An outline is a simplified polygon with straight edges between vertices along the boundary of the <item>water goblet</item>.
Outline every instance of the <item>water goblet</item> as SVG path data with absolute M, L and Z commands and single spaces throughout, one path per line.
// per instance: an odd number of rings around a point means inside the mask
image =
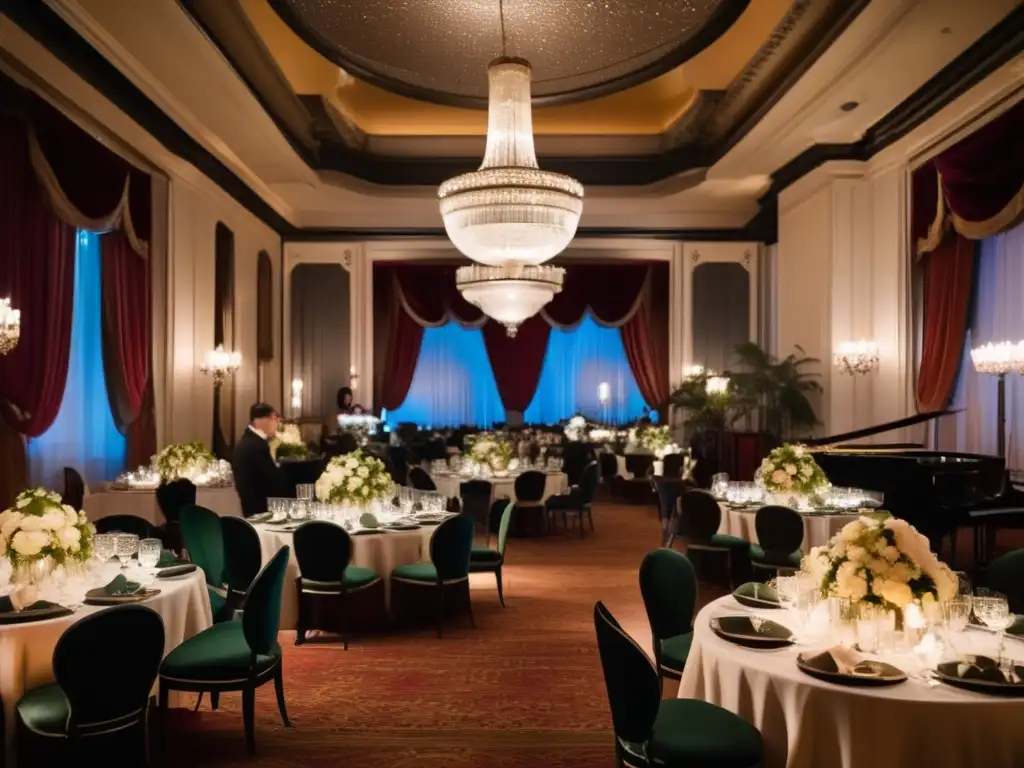
M 124 570 L 133 555 L 138 551 L 139 541 L 139 537 L 134 534 L 119 533 L 115 535 L 115 549 L 114 553 L 121 565 L 121 569 Z
M 1002 664 L 1005 631 L 1013 622 L 1014 618 L 1009 609 L 1008 601 L 1005 595 L 988 589 L 977 589 L 972 601 L 973 612 L 984 625 L 997 633 L 998 641 L 997 653 L 998 663 Z
M 964 631 L 969 621 L 972 609 L 972 600 L 970 595 L 961 595 L 942 604 L 942 608 L 945 627 L 945 644 L 951 649 L 956 651 L 949 632 L 960 633 Z
M 159 561 L 162 550 L 162 543 L 160 539 L 154 538 L 147 538 L 140 541 L 138 547 L 138 560 L 140 567 L 149 570 L 155 569 Z
M 106 533 L 104 534 L 96 534 L 93 538 L 93 553 L 97 560 L 102 564 L 106 563 L 115 555 L 116 547 L 115 534 Z

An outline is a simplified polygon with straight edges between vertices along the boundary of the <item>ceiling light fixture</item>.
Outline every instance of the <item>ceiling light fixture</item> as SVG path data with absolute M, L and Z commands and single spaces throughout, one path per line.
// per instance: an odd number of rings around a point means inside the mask
M 519 326 L 527 319 L 538 313 L 562 288 L 565 270 L 558 267 L 530 265 L 511 263 L 503 266 L 490 266 L 472 265 L 459 268 L 456 273 L 456 286 L 467 301 L 481 309 L 486 315 L 503 324 L 509 337 L 515 337 Z

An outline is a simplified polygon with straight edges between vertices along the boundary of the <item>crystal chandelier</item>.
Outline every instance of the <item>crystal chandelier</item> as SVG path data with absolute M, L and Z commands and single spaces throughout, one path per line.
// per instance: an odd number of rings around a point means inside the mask
M 0 299 L 0 355 L 6 355 L 16 347 L 20 338 L 20 310 L 11 308 L 10 298 Z
M 237 352 L 228 352 L 224 350 L 223 345 L 218 345 L 215 349 L 206 353 L 204 360 L 200 367 L 200 372 L 213 377 L 214 387 L 220 387 L 228 376 L 233 374 L 241 367 L 241 354 Z
M 485 266 L 475 265 L 460 267 L 456 273 L 456 285 L 467 301 L 478 307 L 487 315 L 504 325 L 510 337 L 515 337 L 519 326 L 523 322 L 540 311 L 562 289 L 564 269 L 557 267 L 528 265 L 512 263 L 502 266 Z
M 837 349 L 833 356 L 834 365 L 839 368 L 841 372 L 850 375 L 866 375 L 879 365 L 879 359 L 878 345 L 872 341 L 846 341 L 839 344 Z

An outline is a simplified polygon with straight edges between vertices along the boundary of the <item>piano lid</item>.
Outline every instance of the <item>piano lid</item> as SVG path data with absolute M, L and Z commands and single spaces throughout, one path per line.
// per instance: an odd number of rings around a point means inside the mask
M 821 438 L 811 439 L 803 442 L 806 446 L 823 450 L 840 445 L 847 442 L 884 433 L 889 431 L 917 425 L 955 412 L 954 410 L 945 409 L 923 413 L 891 422 L 845 433 Z M 870 450 L 873 446 L 864 446 L 865 450 Z

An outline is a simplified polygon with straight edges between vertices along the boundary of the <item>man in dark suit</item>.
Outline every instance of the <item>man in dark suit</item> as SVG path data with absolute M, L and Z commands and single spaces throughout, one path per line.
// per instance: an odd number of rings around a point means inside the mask
M 281 418 L 273 407 L 264 403 L 256 403 L 250 409 L 250 423 L 235 446 L 232 461 L 232 469 L 236 488 L 245 518 L 267 512 L 267 499 L 271 497 L 283 497 L 292 495 L 288 481 L 275 462 L 268 441 L 274 436 Z

